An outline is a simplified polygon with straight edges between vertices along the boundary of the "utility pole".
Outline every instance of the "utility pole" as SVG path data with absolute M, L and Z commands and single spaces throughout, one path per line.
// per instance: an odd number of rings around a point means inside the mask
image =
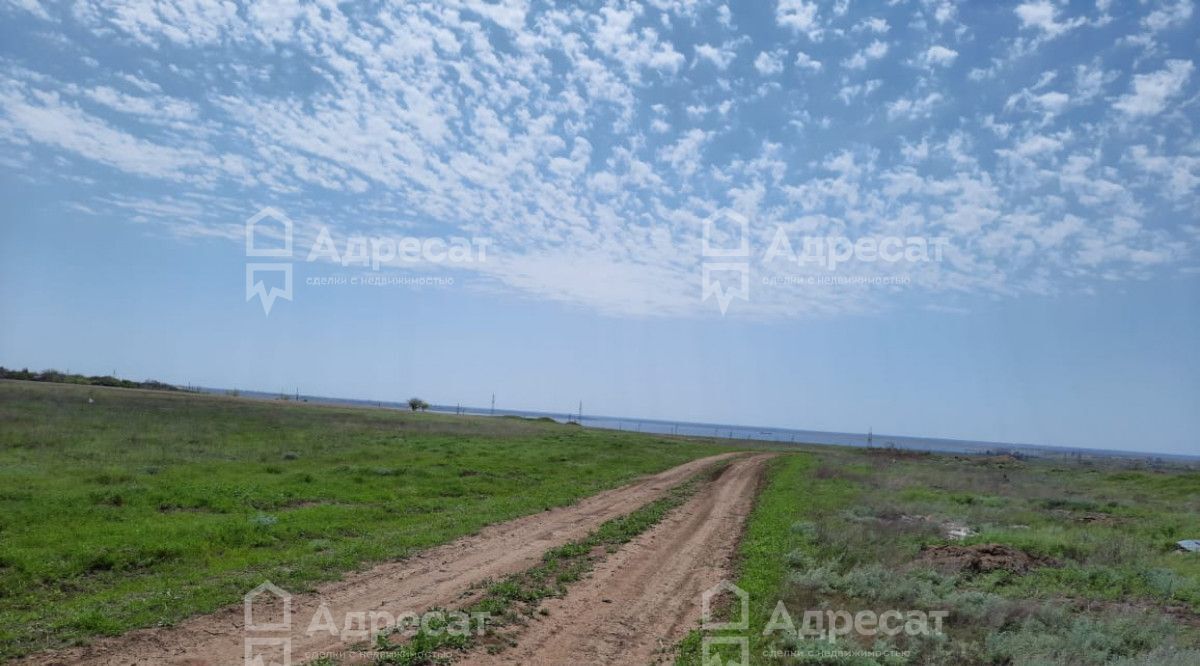
M 495 394 L 493 391 L 491 401 L 491 410 L 489 414 L 494 415 L 495 411 Z
M 578 422 L 581 426 L 582 424 L 582 403 L 581 399 L 579 403 L 578 418 Z

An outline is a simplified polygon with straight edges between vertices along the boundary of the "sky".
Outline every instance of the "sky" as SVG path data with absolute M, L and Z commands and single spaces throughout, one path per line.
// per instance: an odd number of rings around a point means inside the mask
M 1200 136 L 1200 20 L 1192 1 L 860 2 L 654 0 L 557 4 L 475 0 L 405 3 L 0 0 L 0 364 L 210 386 L 385 400 L 418 396 L 435 403 L 501 407 L 607 415 L 1177 453 L 1200 453 Z

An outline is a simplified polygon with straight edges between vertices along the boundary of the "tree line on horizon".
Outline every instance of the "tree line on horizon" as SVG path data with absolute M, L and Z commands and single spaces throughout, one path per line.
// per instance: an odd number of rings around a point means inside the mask
M 155 380 L 136 381 L 118 378 L 111 375 L 100 375 L 92 376 L 62 372 L 54 369 L 49 369 L 38 372 L 31 371 L 26 368 L 20 370 L 10 369 L 0 366 L 0 379 L 4 379 L 111 387 L 171 391 L 186 391 L 183 388 Z

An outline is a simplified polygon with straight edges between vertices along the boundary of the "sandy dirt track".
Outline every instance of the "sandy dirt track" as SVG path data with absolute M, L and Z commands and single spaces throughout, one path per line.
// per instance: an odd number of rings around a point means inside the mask
M 722 475 L 662 521 L 598 565 L 592 576 L 569 589 L 566 597 L 545 603 L 548 615 L 534 619 L 517 638 L 517 645 L 492 656 L 480 650 L 461 662 L 474 665 L 513 664 L 553 665 L 612 664 L 644 664 L 673 661 L 672 648 L 700 620 L 702 592 L 733 575 L 729 567 L 769 455 L 761 455 L 733 462 Z
M 293 663 L 303 663 L 305 653 L 345 650 L 351 648 L 329 633 L 305 634 L 310 621 L 323 603 L 328 607 L 337 626 L 342 626 L 347 613 L 383 610 L 396 615 L 405 612 L 420 613 L 431 607 L 449 607 L 475 583 L 524 570 L 538 562 L 546 549 L 583 537 L 609 519 L 628 513 L 662 496 L 665 492 L 716 461 L 734 454 L 724 454 L 692 461 L 625 486 L 588 497 L 571 506 L 554 509 L 485 528 L 478 533 L 420 553 L 412 557 L 348 575 L 344 580 L 324 585 L 316 593 L 297 595 L 291 600 L 292 624 L 290 631 L 272 635 L 291 637 Z M 117 637 L 101 639 L 88 646 L 31 656 L 17 663 L 91 665 L 164 664 L 183 666 L 221 666 L 244 663 L 243 608 L 240 604 L 215 613 L 191 618 L 174 627 L 134 631 Z

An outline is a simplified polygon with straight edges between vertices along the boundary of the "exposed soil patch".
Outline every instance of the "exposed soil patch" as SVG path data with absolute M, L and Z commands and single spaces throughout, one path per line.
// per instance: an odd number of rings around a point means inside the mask
M 1056 509 L 1051 512 L 1057 517 L 1068 519 L 1074 522 L 1089 524 L 1106 525 L 1114 525 L 1123 522 L 1118 518 L 1106 513 L 1091 511 L 1075 512 L 1063 509 Z
M 874 518 L 882 527 L 907 526 L 917 529 L 927 529 L 931 531 L 935 531 L 944 538 L 955 540 L 962 540 L 978 533 L 964 523 L 947 518 L 931 515 L 917 515 L 905 514 L 892 511 L 884 511 Z
M 1070 606 L 1082 612 L 1103 612 L 1125 614 L 1161 613 L 1170 617 L 1179 623 L 1200 629 L 1200 615 L 1186 605 L 1178 604 L 1163 604 L 1146 601 L 1108 601 L 1080 598 L 1069 598 Z
M 598 564 L 592 575 L 571 588 L 565 597 L 547 601 L 539 614 L 515 637 L 516 645 L 493 654 L 478 648 L 467 655 L 463 662 L 475 666 L 508 664 L 557 665 L 564 664 L 640 664 L 673 662 L 672 648 L 700 619 L 702 594 L 733 575 L 731 565 L 745 520 L 749 514 L 769 455 L 761 455 L 733 462 L 717 479 L 659 523 Z
M 993 543 L 964 546 L 956 545 L 936 545 L 923 548 L 917 559 L 918 563 L 927 565 L 944 572 L 975 574 L 1001 570 L 1016 574 L 1024 574 L 1033 569 L 1045 566 L 1058 566 L 1059 562 L 1052 558 L 1031 554 L 1011 546 Z
M 292 596 L 291 648 L 294 655 L 349 649 L 340 638 L 321 631 L 308 635 L 307 628 L 320 607 L 325 604 L 336 627 L 345 627 L 348 614 L 382 611 L 397 614 L 453 605 L 480 583 L 529 568 L 539 562 L 546 549 L 581 538 L 606 521 L 628 513 L 657 498 L 717 460 L 728 458 L 732 453 L 692 461 L 628 485 L 591 496 L 571 506 L 558 508 L 488 527 L 473 535 L 430 549 L 403 560 L 382 564 L 364 571 L 348 574 L 343 580 L 321 586 L 316 592 Z M 126 666 L 132 664 L 211 666 L 244 663 L 244 609 L 240 603 L 215 613 L 194 617 L 172 627 L 143 629 L 115 637 L 101 639 L 88 646 L 32 655 L 16 663 Z M 269 602 L 262 610 L 271 611 Z
M 333 506 L 339 503 L 324 500 L 302 499 L 292 499 L 281 504 L 276 508 L 283 511 L 316 507 L 321 506 Z
M 158 506 L 158 511 L 165 514 L 176 513 L 207 513 L 216 514 L 222 512 L 209 507 L 193 506 L 184 506 L 167 503 L 163 503 Z

